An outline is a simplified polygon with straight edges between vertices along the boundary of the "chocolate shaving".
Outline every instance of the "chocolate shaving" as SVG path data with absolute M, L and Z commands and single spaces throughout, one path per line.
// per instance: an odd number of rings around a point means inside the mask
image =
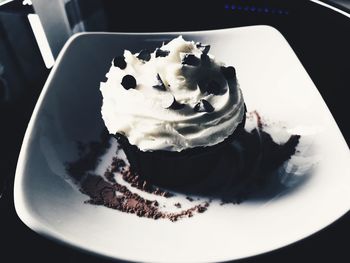
M 186 54 L 182 60 L 182 64 L 187 65 L 193 66 L 197 66 L 200 65 L 200 59 L 198 59 L 195 55 L 191 54 Z
M 169 93 L 164 96 L 162 104 L 163 108 L 168 109 L 177 110 L 182 109 L 185 105 L 186 104 L 182 104 L 177 101 L 176 100 L 174 96 L 170 93 Z
M 205 112 L 210 113 L 214 111 L 214 107 L 206 100 L 205 99 L 201 99 L 194 107 L 194 111 L 199 112 Z
M 113 64 L 115 67 L 119 67 L 121 69 L 125 69 L 127 65 L 126 60 L 125 62 L 125 57 L 123 56 L 118 56 L 113 59 Z
M 220 67 L 222 73 L 227 80 L 235 80 L 236 78 L 236 72 L 235 68 L 231 66 L 227 67 L 222 66 L 221 69 Z
M 208 55 L 206 54 L 201 54 L 201 62 L 202 66 L 209 66 L 210 64 L 210 59 Z
M 148 61 L 151 59 L 151 54 L 149 50 L 145 49 L 144 49 L 142 50 L 141 50 L 139 54 L 138 53 L 137 58 L 141 60 Z
M 197 48 L 202 51 L 203 54 L 208 54 L 208 53 L 210 49 L 210 45 L 203 45 L 202 43 L 198 42 L 197 41 L 196 46 Z
M 170 51 L 166 50 L 163 50 L 159 48 L 158 47 L 155 51 L 155 55 L 156 59 L 158 57 L 165 57 L 169 55 Z
M 174 100 L 172 104 L 169 106 L 171 107 L 167 107 L 170 109 L 177 110 L 184 108 L 185 104 L 182 104 L 176 101 L 175 97 Z
M 156 84 L 151 87 L 153 87 L 161 91 L 166 91 L 166 88 L 163 81 L 162 80 L 159 74 L 157 72 L 156 79 Z

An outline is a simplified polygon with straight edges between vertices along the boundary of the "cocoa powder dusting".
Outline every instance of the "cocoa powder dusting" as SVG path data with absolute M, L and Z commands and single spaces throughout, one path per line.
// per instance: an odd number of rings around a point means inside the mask
M 135 214 L 140 217 L 144 217 L 156 219 L 162 218 L 166 218 L 172 221 L 177 221 L 179 218 L 190 217 L 195 213 L 201 213 L 205 211 L 209 204 L 207 203 L 201 204 L 182 211 L 178 213 L 172 213 L 164 212 L 159 209 L 159 203 L 155 200 L 148 200 L 135 193 L 132 193 L 127 187 L 117 183 L 106 182 L 102 177 L 92 174 L 87 174 L 81 185 L 80 191 L 90 197 L 87 203 L 98 205 L 102 205 L 123 212 Z M 178 203 L 178 209 L 182 206 Z
M 154 185 L 150 184 L 145 180 L 144 180 L 138 175 L 134 172 L 129 167 L 121 171 L 123 180 L 124 180 L 132 185 L 131 186 L 143 191 L 154 194 L 160 196 L 166 197 L 168 198 L 173 196 L 174 195 L 170 192 L 162 190 Z
M 87 203 L 97 205 L 101 205 L 124 212 L 135 214 L 140 217 L 143 217 L 155 219 L 166 218 L 172 221 L 177 221 L 179 218 L 190 217 L 196 212 L 200 213 L 206 209 L 207 204 L 199 205 L 190 208 L 177 213 L 170 213 L 161 211 L 157 200 L 149 200 L 144 198 L 137 194 L 132 192 L 124 185 L 119 184 L 115 179 L 115 172 L 119 172 L 125 182 L 129 183 L 133 187 L 145 192 L 164 197 L 169 198 L 173 196 L 173 194 L 167 191 L 161 189 L 150 184 L 131 171 L 130 167 L 127 167 L 124 160 L 114 157 L 111 164 L 104 173 L 105 180 L 103 177 L 96 174 L 86 173 L 86 171 L 91 170 L 91 166 L 90 163 L 85 166 L 81 165 L 85 163 L 81 160 L 90 160 L 92 155 L 98 158 L 97 153 L 101 153 L 106 152 L 95 147 L 92 149 L 96 152 L 88 153 L 88 158 L 84 156 L 76 162 L 70 164 L 66 169 L 70 171 L 72 167 L 79 167 L 79 173 L 73 173 L 73 175 L 78 174 L 81 179 L 80 186 L 80 191 L 90 197 L 90 199 L 84 202 Z M 178 202 L 176 207 L 180 208 L 181 206 Z M 105 146 L 107 144 L 101 144 L 101 147 Z M 86 174 L 83 177 L 83 170 Z M 98 163 L 98 160 L 93 163 Z
M 198 192 L 186 189 L 185 192 L 187 201 L 191 202 L 193 205 L 178 212 L 170 212 L 164 211 L 164 205 L 160 205 L 157 200 L 151 200 L 131 191 L 133 188 L 145 193 L 153 195 L 158 198 L 172 198 L 175 194 L 151 184 L 142 178 L 127 165 L 124 160 L 117 157 L 113 157 L 111 164 L 107 167 L 103 176 L 87 172 L 94 170 L 99 162 L 99 158 L 105 153 L 110 146 L 109 139 L 105 130 L 101 137 L 101 142 L 93 142 L 88 144 L 78 143 L 79 159 L 74 162 L 67 163 L 66 170 L 76 181 L 80 183 L 80 191 L 90 197 L 85 203 L 97 205 L 102 205 L 122 212 L 135 214 L 140 217 L 155 219 L 163 218 L 175 222 L 182 218 L 190 218 L 196 214 L 203 213 L 208 209 L 210 202 L 194 203 L 194 198 L 188 196 Z M 210 198 L 217 197 L 221 202 L 221 206 L 229 203 L 233 203 L 237 204 L 244 200 L 245 194 L 254 188 L 268 182 L 269 178 L 266 174 L 271 174 L 272 169 L 277 169 L 282 163 L 290 158 L 295 152 L 300 136 L 296 135 L 292 135 L 286 143 L 281 145 L 274 143 L 271 136 L 263 130 L 264 125 L 260 116 L 256 111 L 250 113 L 256 116 L 257 124 L 257 128 L 249 132 L 243 132 L 237 140 L 243 150 L 243 154 L 245 166 L 241 170 L 240 177 L 227 179 L 232 182 L 234 187 L 229 188 L 225 181 L 222 182 L 225 188 L 219 195 L 216 189 L 210 187 L 213 181 L 209 181 L 204 187 L 208 192 L 203 191 L 199 194 Z M 185 206 L 181 202 L 173 203 L 177 210 Z M 129 185 L 128 187 L 119 183 L 121 179 Z M 214 180 L 216 184 L 220 177 L 218 175 Z M 231 161 L 226 162 L 232 165 Z M 255 172 L 258 169 L 260 173 Z M 264 147 L 260 147 L 262 143 Z M 258 135 L 259 140 L 256 139 Z

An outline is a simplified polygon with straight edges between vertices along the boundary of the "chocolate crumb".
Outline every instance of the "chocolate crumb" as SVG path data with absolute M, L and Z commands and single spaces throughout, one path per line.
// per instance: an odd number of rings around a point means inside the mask
M 159 204 L 156 200 L 152 202 L 151 201 L 151 205 L 158 207 L 159 205 Z
M 191 202 L 195 201 L 194 200 L 194 199 L 188 196 L 186 196 L 186 199 L 190 201 Z
M 117 157 L 113 157 L 111 166 L 111 170 L 112 172 L 116 172 L 120 171 L 126 166 L 125 161 Z
M 201 213 L 205 212 L 207 209 L 206 207 L 202 206 L 198 206 L 197 209 L 198 212 Z
M 179 203 L 175 203 L 174 206 L 178 208 L 181 208 L 181 204 Z
M 153 215 L 153 219 L 157 219 L 156 220 L 160 218 L 161 216 L 162 218 L 162 214 L 159 212 L 158 212 Z
M 109 169 L 107 169 L 104 174 L 105 178 L 110 182 L 113 183 L 117 182 L 116 181 L 114 177 L 114 173 Z

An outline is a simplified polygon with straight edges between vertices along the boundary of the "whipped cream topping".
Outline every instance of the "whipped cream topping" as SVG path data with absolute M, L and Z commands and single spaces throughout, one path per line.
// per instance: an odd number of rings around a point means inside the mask
M 180 36 L 152 52 L 146 50 L 133 54 L 126 49 L 123 55 L 115 58 L 109 71 L 106 75 L 108 81 L 100 83 L 100 90 L 103 96 L 102 117 L 106 126 L 111 134 L 121 133 L 126 136 L 131 144 L 136 145 L 141 151 L 153 151 L 158 150 L 177 151 L 200 146 L 210 146 L 220 143 L 233 133 L 238 125 L 242 122 L 245 110 L 243 98 L 241 91 L 237 84 L 234 68 L 225 66 L 208 53 L 210 46 L 185 40 Z

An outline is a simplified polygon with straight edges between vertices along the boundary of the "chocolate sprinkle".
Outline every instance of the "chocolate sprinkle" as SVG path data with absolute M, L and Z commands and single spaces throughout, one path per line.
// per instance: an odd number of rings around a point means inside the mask
M 127 90 L 135 88 L 137 84 L 136 83 L 136 79 L 131 75 L 125 75 L 122 80 L 121 85 Z
M 151 59 L 151 55 L 149 50 L 145 49 L 144 49 L 142 50 L 141 50 L 139 54 L 138 53 L 137 58 L 141 60 L 148 61 Z
M 169 55 L 170 51 L 166 50 L 163 50 L 159 48 L 158 47 L 155 51 L 155 55 L 156 59 L 158 57 L 165 57 Z
M 156 79 L 156 84 L 151 87 L 155 87 L 153 88 L 157 89 L 161 91 L 166 91 L 165 85 L 164 84 L 159 74 L 157 72 Z
M 202 43 L 198 42 L 197 44 L 196 42 L 196 47 L 202 51 L 202 53 L 207 54 L 208 54 L 208 53 L 210 49 L 210 45 L 203 45 Z
M 227 67 L 222 66 L 221 69 L 221 71 L 224 76 L 227 80 L 234 80 L 236 77 L 236 72 L 235 68 L 231 66 Z
M 161 102 L 161 106 L 165 109 L 166 109 L 170 108 L 172 104 L 173 104 L 175 99 L 173 95 L 169 92 L 165 92 Z
M 194 111 L 199 112 L 206 112 L 210 113 L 214 111 L 214 107 L 206 100 L 205 99 L 201 99 L 194 107 Z
M 113 59 L 113 64 L 115 67 L 119 67 L 121 69 L 125 69 L 127 65 L 126 60 L 125 62 L 125 57 L 123 56 L 118 56 Z
M 187 65 L 194 66 L 198 66 L 200 63 L 200 61 L 195 55 L 191 54 L 186 54 L 182 60 L 182 64 Z
M 162 104 L 163 108 L 168 109 L 177 110 L 182 109 L 185 105 L 178 102 L 175 98 L 171 93 L 169 93 L 164 96 Z
M 185 104 L 182 104 L 177 101 L 176 101 L 175 97 L 174 100 L 172 104 L 170 105 L 169 109 L 178 110 L 179 110 L 183 108 L 184 108 Z

